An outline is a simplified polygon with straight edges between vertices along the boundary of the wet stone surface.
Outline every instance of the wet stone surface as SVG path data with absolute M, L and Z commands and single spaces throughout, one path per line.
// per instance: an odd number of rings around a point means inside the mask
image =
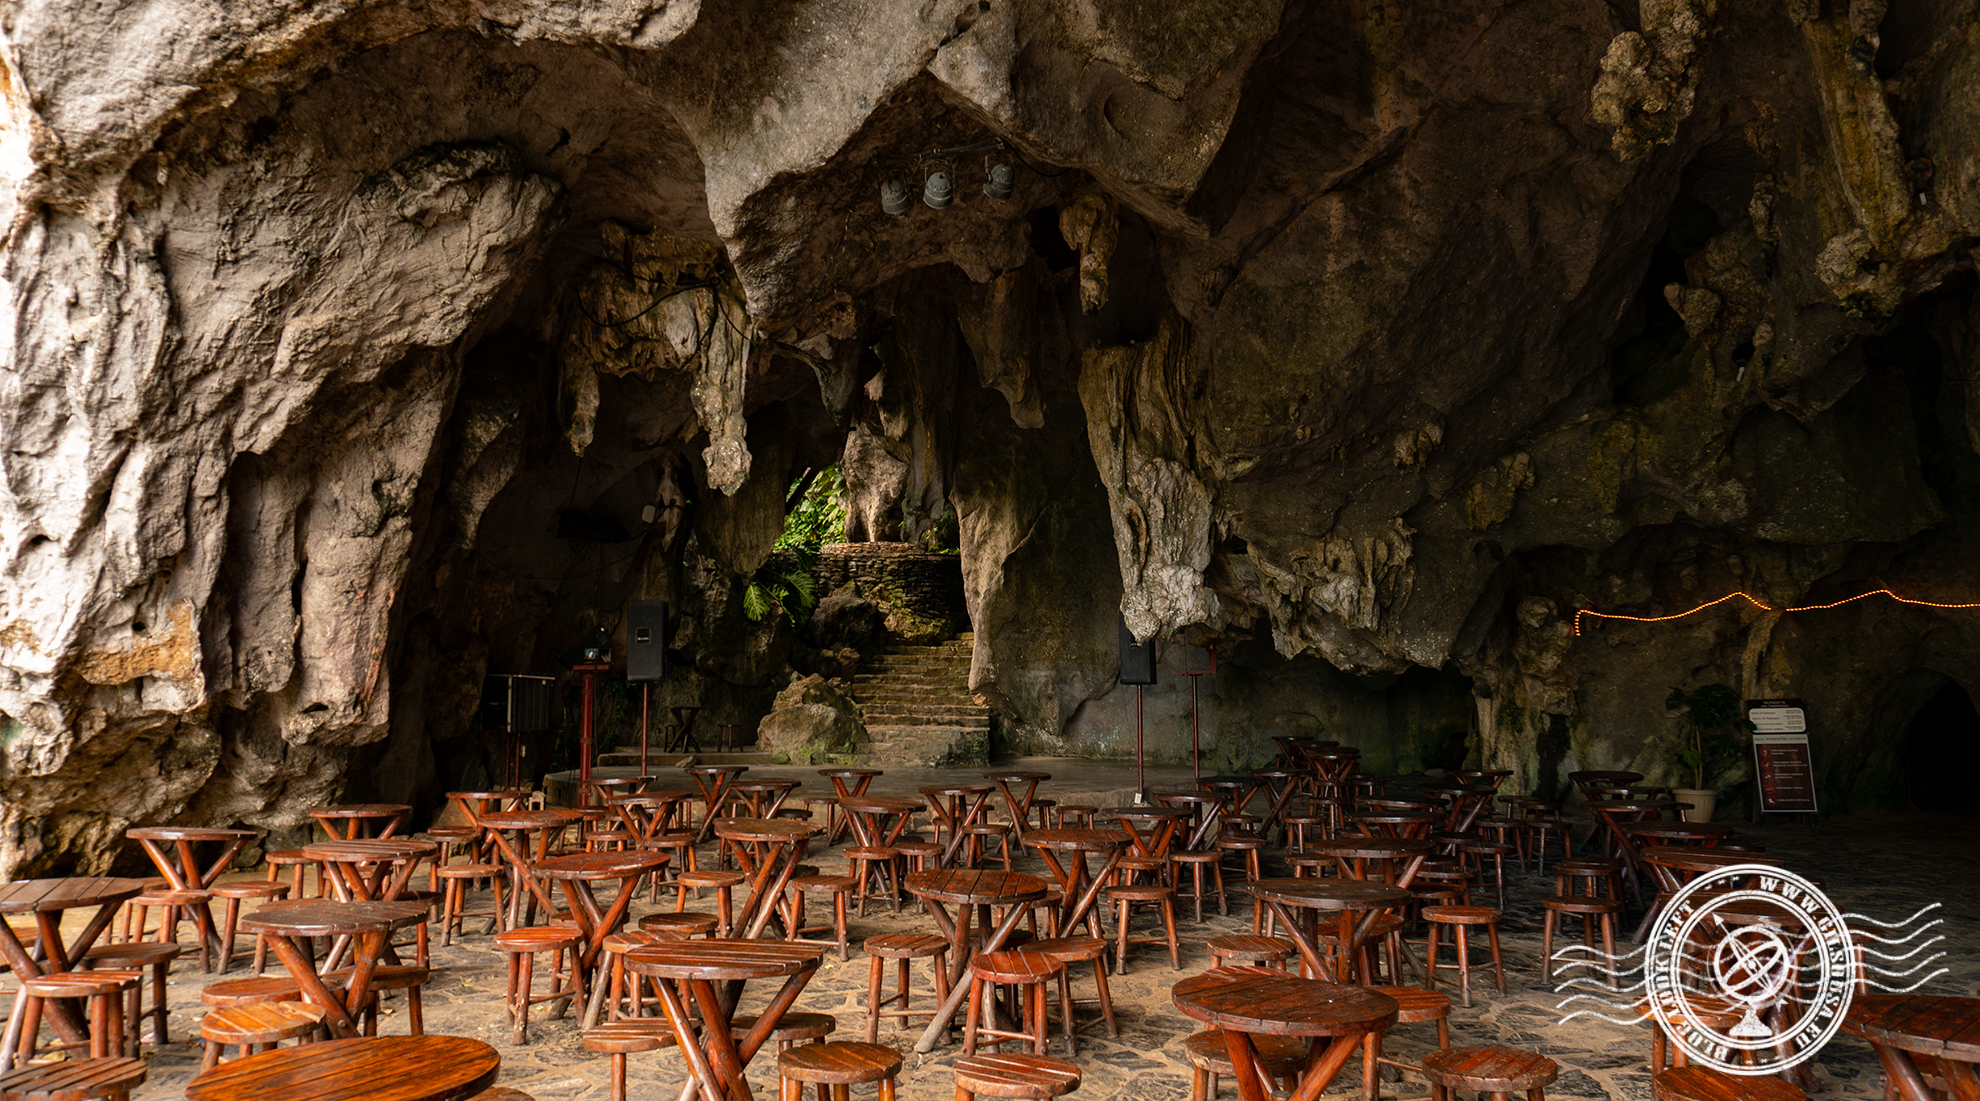
M 1980 996 L 1980 822 L 1915 815 L 1850 819 L 1819 825 L 1738 826 L 1743 837 L 1762 842 L 1794 870 L 1821 882 L 1841 909 L 1896 922 L 1931 902 L 1941 902 L 1950 973 L 1924 986 L 1925 992 Z M 1587 1018 L 1561 1024 L 1560 998 L 1539 979 L 1540 903 L 1554 880 L 1510 867 L 1510 909 L 1502 921 L 1507 992 L 1493 990 L 1481 936 L 1470 1009 L 1454 1006 L 1450 1023 L 1453 1044 L 1501 1044 L 1543 1051 L 1562 1065 L 1549 1098 L 1649 1099 L 1648 1025 L 1621 1026 Z M 1079 1098 L 1186 1098 L 1192 1074 L 1181 1044 L 1198 1026 L 1173 1008 L 1168 993 L 1174 982 L 1210 964 L 1205 942 L 1214 935 L 1249 931 L 1249 902 L 1234 894 L 1231 914 L 1196 923 L 1181 909 L 1182 970 L 1172 970 L 1158 946 L 1132 948 L 1127 970 L 1110 979 L 1122 1035 L 1112 1039 L 1096 1024 L 1081 1031 L 1076 1059 L 1086 1073 Z M 475 934 L 431 951 L 436 975 L 423 994 L 426 1031 L 475 1037 L 493 1045 L 503 1056 L 501 1083 L 548 1101 L 608 1097 L 608 1059 L 582 1048 L 575 1015 L 550 1020 L 548 1006 L 533 1010 L 529 1043 L 515 1046 L 502 1007 L 506 961 L 485 935 Z M 851 920 L 852 958 L 841 963 L 831 951 L 795 1008 L 837 1016 L 835 1039 L 862 1039 L 868 963 L 857 947 L 863 937 L 887 932 L 934 931 L 931 918 L 907 907 L 897 914 L 871 907 Z M 151 1056 L 151 1080 L 134 1095 L 139 1100 L 177 1098 L 198 1068 L 199 989 L 211 979 L 182 959 L 171 978 L 173 1044 Z M 954 1095 L 950 1067 L 960 1053 L 960 1033 L 925 1056 L 911 1051 L 923 1024 L 883 1020 L 879 1040 L 908 1054 L 898 1085 L 902 1101 L 945 1101 Z M 1825 1098 L 1874 1101 L 1883 1095 L 1883 1076 L 1867 1044 L 1839 1034 L 1820 1055 L 1814 1071 Z M 684 1062 L 670 1049 L 630 1057 L 629 1090 L 633 1098 L 676 1098 L 685 1079 Z M 1385 1049 L 1408 1059 L 1435 1044 L 1432 1025 L 1397 1026 L 1386 1035 Z M 758 1098 L 776 1097 L 775 1057 L 765 1052 L 750 1067 L 751 1086 Z M 1384 1098 L 1418 1099 L 1429 1093 L 1420 1078 L 1383 1083 Z M 1355 1058 L 1327 1094 L 1333 1098 L 1358 1094 L 1359 1058 Z M 397 1034 L 407 1029 L 404 1001 L 393 995 L 380 1031 Z M 840 847 L 809 860 L 826 872 L 845 871 Z M 767 998 L 775 986 L 756 982 L 745 995 L 744 1013 Z M 929 990 L 926 962 L 916 961 L 917 990 Z M 1036 857 L 1026 852 L 1018 869 L 1040 872 Z M 1054 1020 L 1052 1055 L 1067 1054 Z M 713 893 L 688 908 L 713 912 Z M 643 899 L 633 905 L 635 916 L 656 909 Z M 1090 993 L 1091 977 L 1075 983 L 1075 994 Z M 1410 938 L 1420 959 L 1423 938 Z M 1098 1015 L 1082 1009 L 1082 1023 Z

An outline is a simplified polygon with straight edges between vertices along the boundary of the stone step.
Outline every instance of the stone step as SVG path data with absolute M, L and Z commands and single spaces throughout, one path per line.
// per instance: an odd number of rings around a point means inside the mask
M 975 716 L 960 714 L 882 712 L 865 714 L 862 721 L 868 724 L 869 730 L 879 726 L 897 727 L 920 726 L 940 726 L 987 730 L 991 725 L 989 715 Z
M 854 688 L 878 685 L 953 689 L 958 687 L 966 689 L 968 682 L 967 675 L 955 674 L 934 675 L 925 673 L 899 674 L 859 673 L 853 679 Z
M 854 701 L 861 704 L 886 703 L 915 704 L 951 704 L 961 706 L 974 706 L 975 702 L 971 694 L 966 691 L 951 689 L 943 690 L 904 688 L 893 686 L 877 686 L 869 691 L 855 691 L 853 695 Z

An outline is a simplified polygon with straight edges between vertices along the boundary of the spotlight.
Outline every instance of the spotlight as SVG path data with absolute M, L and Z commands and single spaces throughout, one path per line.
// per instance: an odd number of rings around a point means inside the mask
M 906 185 L 900 179 L 888 179 L 881 184 L 881 200 L 883 211 L 891 215 L 900 215 L 906 213 L 911 204 L 911 199 Z
M 927 206 L 934 209 L 944 209 L 951 205 L 953 198 L 953 181 L 946 172 L 936 171 L 928 176 L 924 190 L 923 199 Z
M 992 200 L 1003 201 L 1011 198 L 1014 185 L 1014 168 L 1008 164 L 999 163 L 991 166 L 987 173 L 983 189 L 986 196 Z

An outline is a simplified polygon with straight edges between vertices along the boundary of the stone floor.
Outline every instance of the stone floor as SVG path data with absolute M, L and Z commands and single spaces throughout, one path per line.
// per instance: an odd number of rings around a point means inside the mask
M 1815 825 L 1787 823 L 1740 828 L 1803 874 L 1821 880 L 1841 908 L 1896 922 L 1931 901 L 1942 902 L 1951 973 L 1926 986 L 1928 992 L 1980 996 L 1980 819 L 1910 816 L 1847 819 Z M 1553 1098 L 1647 1099 L 1647 1026 L 1623 1027 L 1586 1019 L 1562 1025 L 1558 996 L 1539 982 L 1539 901 L 1553 880 L 1513 871 L 1505 934 L 1508 992 L 1474 988 L 1473 1007 L 1453 1010 L 1452 1042 L 1505 1044 L 1544 1051 L 1562 1064 L 1561 1076 L 1548 1093 Z M 1126 972 L 1112 979 L 1122 1034 L 1112 1039 L 1096 1027 L 1082 1034 L 1076 1059 L 1086 1070 L 1083 1099 L 1187 1097 L 1190 1073 L 1181 1042 L 1197 1025 L 1170 1005 L 1169 987 L 1209 963 L 1203 944 L 1212 936 L 1248 927 L 1248 904 L 1198 925 L 1184 915 L 1182 970 L 1172 970 L 1156 948 L 1137 948 Z M 435 977 L 424 993 L 427 1030 L 485 1039 L 502 1053 L 502 1083 L 548 1101 L 607 1097 L 606 1059 L 583 1050 L 574 1019 L 534 1022 L 528 1045 L 514 1046 L 500 1008 L 505 965 L 486 937 L 472 936 L 450 948 L 434 948 Z M 859 1038 L 868 968 L 856 945 L 863 936 L 892 931 L 933 930 L 930 918 L 905 909 L 898 914 L 870 911 L 852 922 L 854 953 L 844 964 L 831 954 L 798 1003 L 799 1009 L 834 1013 L 841 1022 L 839 1038 Z M 178 1097 L 198 1065 L 199 1048 L 184 1038 L 197 1032 L 198 990 L 209 978 L 182 966 L 172 979 L 174 1044 L 154 1057 L 151 1081 L 135 1095 L 141 1099 Z M 1882 1075 L 1866 1045 L 1839 1035 L 1821 1055 L 1816 1073 L 1828 1096 L 1872 1101 L 1882 1096 Z M 892 1030 L 883 1025 L 881 1040 L 909 1053 L 899 1084 L 903 1101 L 947 1101 L 953 1089 L 949 1071 L 960 1045 L 946 1044 L 924 1057 L 910 1053 L 919 1028 Z M 670 1051 L 632 1057 L 631 1090 L 635 1098 L 676 1097 L 685 1078 L 682 1061 Z M 1389 1050 L 1419 1053 L 1434 1036 L 1429 1026 L 1402 1026 L 1389 1032 Z M 750 1071 L 758 1097 L 775 1097 L 774 1058 L 760 1057 Z M 1385 1098 L 1422 1098 L 1428 1090 L 1414 1077 L 1383 1086 Z M 1352 1062 L 1328 1095 L 1345 1097 L 1358 1091 L 1358 1061 Z M 403 1004 L 393 1002 L 383 1031 L 404 1030 Z M 845 862 L 836 848 L 812 863 L 837 871 Z M 1115 765 L 1112 776 L 1096 776 L 1119 788 L 1122 770 Z M 1020 870 L 1039 870 L 1027 853 Z M 1063 1055 L 1063 1041 L 1055 1038 L 1053 1053 Z

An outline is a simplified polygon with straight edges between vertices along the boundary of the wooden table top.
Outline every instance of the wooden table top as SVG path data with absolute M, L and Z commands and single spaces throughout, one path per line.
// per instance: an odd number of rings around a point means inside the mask
M 1221 966 L 1183 980 L 1172 987 L 1172 1001 L 1178 1010 L 1209 1025 L 1248 1033 L 1309 1037 L 1357 1034 L 1386 1028 L 1395 1023 L 1400 1008 L 1393 998 L 1360 986 L 1328 983 L 1266 968 Z
M 187 1101 L 460 1101 L 491 1086 L 499 1072 L 500 1056 L 489 1044 L 463 1037 L 427 1035 L 372 1037 L 325 1041 L 278 1049 L 226 1062 L 196 1077 L 186 1090 Z
M 1320 880 L 1309 878 L 1265 878 L 1252 883 L 1233 886 L 1263 900 L 1280 902 L 1285 905 L 1325 910 L 1359 910 L 1399 905 L 1414 897 L 1408 890 L 1379 883 L 1354 881 Z
M 1700 840 L 1725 838 L 1734 832 L 1731 826 L 1715 823 L 1655 822 L 1622 823 L 1620 828 L 1631 834 L 1655 839 L 1682 840 Z
M 782 842 L 791 843 L 812 837 L 821 832 L 821 828 L 805 822 L 789 819 L 723 818 L 715 820 L 714 833 L 722 839 L 755 842 Z
M 506 830 L 517 829 L 538 829 L 562 827 L 581 820 L 583 816 L 578 811 L 553 808 L 546 808 L 539 810 L 529 810 L 491 811 L 480 816 L 481 823 L 487 827 Z
M 303 847 L 302 854 L 312 860 L 343 863 L 400 860 L 433 855 L 438 852 L 438 843 L 410 838 L 388 838 L 384 839 L 355 839 L 347 841 L 325 841 L 312 843 Z
M 1126 835 L 1117 831 L 1073 828 L 1028 830 L 1023 842 L 1036 847 L 1089 852 L 1106 852 L 1130 845 L 1131 841 Z
M 412 809 L 410 805 L 387 804 L 350 804 L 319 807 L 306 811 L 310 816 L 316 818 L 383 818 L 410 813 Z
M 256 831 L 206 827 L 136 827 L 125 831 L 129 839 L 165 841 L 231 841 L 241 839 L 251 840 L 258 836 Z
M 571 854 L 543 859 L 534 865 L 534 871 L 540 876 L 551 879 L 587 880 L 625 877 L 642 874 L 667 864 L 672 857 L 666 851 L 630 849 L 629 850 Z
M 604 802 L 610 806 L 651 806 L 664 805 L 698 797 L 694 792 L 671 790 L 647 791 L 635 793 L 611 794 L 604 796 Z
M 119 902 L 143 892 L 147 886 L 144 880 L 113 877 L 69 877 L 56 879 L 32 879 L 0 884 L 0 913 L 57 912 L 73 908 Z
M 1421 822 L 1442 820 L 1447 817 L 1446 813 L 1431 811 L 1397 810 L 1385 810 L 1377 812 L 1365 812 L 1349 815 L 1351 821 L 1377 824 L 1411 824 Z
M 520 798 L 521 792 L 516 789 L 505 789 L 494 791 L 446 792 L 446 797 L 451 800 L 506 800 Z
M 732 939 L 699 939 L 664 942 L 632 949 L 625 956 L 628 967 L 641 974 L 659 978 L 719 980 L 741 980 L 795 974 L 818 967 L 827 946 L 779 941 Z
M 693 774 L 738 774 L 748 771 L 749 766 L 743 765 L 716 765 L 698 764 L 696 765 L 684 766 L 684 771 Z
M 802 781 L 794 778 L 780 777 L 754 777 L 732 781 L 730 791 L 746 792 L 757 791 L 772 791 L 782 789 L 794 789 L 802 785 Z
M 959 783 L 955 784 L 923 786 L 919 790 L 925 796 L 977 795 L 995 791 L 994 785 Z
M 892 814 L 921 812 L 926 806 L 920 801 L 896 797 L 876 796 L 849 796 L 838 799 L 840 807 L 844 810 L 859 813 L 883 813 Z
M 1045 897 L 1048 887 L 1043 880 L 1028 874 L 965 869 L 930 869 L 909 874 L 905 880 L 906 889 L 917 896 L 963 905 L 997 905 L 1031 901 Z
M 1177 819 L 1191 817 L 1191 812 L 1185 808 L 1156 806 L 1107 808 L 1100 812 L 1103 816 L 1121 820 L 1144 821 L 1167 818 Z
M 329 901 L 312 899 L 269 903 L 240 919 L 240 929 L 252 933 L 265 933 L 287 936 L 332 936 L 349 935 L 381 929 L 395 930 L 426 921 L 429 910 L 425 904 L 416 902 Z
M 1428 853 L 1435 848 L 1435 843 L 1427 839 L 1353 838 L 1333 839 L 1307 842 L 1306 851 L 1310 854 L 1355 859 L 1385 859 Z
M 1649 863 L 1694 872 L 1708 872 L 1731 866 L 1749 864 L 1777 867 L 1785 866 L 1779 858 L 1763 854 L 1674 846 L 1659 846 L 1644 850 L 1642 859 Z
M 1002 771 L 985 773 L 984 778 L 994 783 L 1039 782 L 1051 779 L 1051 774 L 1029 771 Z
M 1855 997 L 1846 1020 L 1845 1030 L 1877 1044 L 1965 1063 L 1980 1062 L 1980 999 L 1933 995 L 1912 994 L 1906 995 L 1871 995 Z
M 854 778 L 866 776 L 876 776 L 884 775 L 884 770 L 874 769 L 839 768 L 817 770 L 818 774 L 825 777 L 845 777 Z

